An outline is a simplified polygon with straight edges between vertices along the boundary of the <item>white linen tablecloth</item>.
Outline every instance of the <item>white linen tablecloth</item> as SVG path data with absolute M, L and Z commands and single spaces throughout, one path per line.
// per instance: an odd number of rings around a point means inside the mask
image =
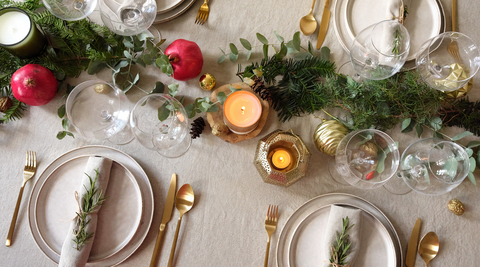
M 398 232 L 404 253 L 417 216 L 423 219 L 420 236 L 434 230 L 440 238 L 440 252 L 431 264 L 436 267 L 465 266 L 478 266 L 480 259 L 478 249 L 480 214 L 480 190 L 467 180 L 449 194 L 435 197 L 424 196 L 414 192 L 402 196 L 392 195 L 384 189 L 364 190 L 338 184 L 329 176 L 326 163 L 329 158 L 316 150 L 312 138 L 313 130 L 322 121 L 310 115 L 281 124 L 272 109 L 267 124 L 259 136 L 253 139 L 235 144 L 226 143 L 212 134 L 208 126 L 199 139 L 194 139 L 190 150 L 178 159 L 167 159 L 145 148 L 136 140 L 124 146 L 117 146 L 107 142 L 89 141 L 67 137 L 61 141 L 56 140 L 57 132 L 63 130 L 56 109 L 65 102 L 61 98 L 63 92 L 59 92 L 54 100 L 46 106 L 28 108 L 21 120 L 0 126 L 0 236 L 6 238 L 21 182 L 26 150 L 36 151 L 38 160 L 38 176 L 52 160 L 69 150 L 88 144 L 102 144 L 122 150 L 137 160 L 150 178 L 155 198 L 155 211 L 152 226 L 145 240 L 138 250 L 120 266 L 149 266 L 172 173 L 178 173 L 177 190 L 183 183 L 190 183 L 195 191 L 195 207 L 183 217 L 174 263 L 177 266 L 220 266 L 259 266 L 263 265 L 267 234 L 263 225 L 269 203 L 279 205 L 279 220 L 277 229 L 273 236 L 270 257 L 270 266 L 276 266 L 276 243 L 287 218 L 305 201 L 322 194 L 336 192 L 350 193 L 364 198 L 379 207 L 390 219 Z M 235 75 L 238 62 L 246 67 L 245 53 L 241 52 L 240 59 L 234 63 L 227 61 L 219 65 L 216 60 L 222 55 L 218 47 L 226 51 L 231 41 L 241 48 L 239 38 L 246 38 L 255 46 L 251 61 L 261 61 L 261 45 L 254 35 L 258 32 L 277 44 L 274 29 L 288 41 L 299 28 L 299 19 L 310 11 L 311 0 L 291 1 L 257 0 L 223 1 L 209 0 L 210 15 L 206 24 L 202 26 L 194 24 L 196 13 L 203 1 L 197 1 L 190 10 L 175 20 L 157 26 L 168 44 L 179 38 L 196 41 L 204 53 L 203 73 L 209 72 L 217 78 L 217 86 L 240 81 Z M 284 188 L 264 183 L 253 165 L 253 158 L 258 140 L 275 129 L 290 129 L 302 137 L 312 154 L 307 176 L 288 188 Z M 36 245 L 30 232 L 27 214 L 28 198 L 35 182 L 36 176 L 26 186 L 11 247 L 0 246 L 0 266 L 55 266 Z M 473 1 L 458 1 L 458 28 L 480 45 L 480 32 L 477 26 L 480 3 Z M 330 47 L 333 59 L 339 67 L 349 58 L 336 38 L 332 15 L 324 45 Z M 179 212 L 175 210 L 164 236 L 158 266 L 166 266 Z M 157 80 L 169 84 L 172 80 L 153 67 L 141 73 L 140 87 L 150 91 Z M 186 95 L 188 100 L 211 94 L 199 88 L 197 78 L 180 84 L 179 95 Z M 400 153 L 417 138 L 414 132 L 401 134 L 398 127 L 389 133 L 400 143 Z M 452 198 L 459 198 L 465 205 L 467 210 L 463 216 L 456 216 L 447 210 L 447 202 Z M 470 99 L 480 99 L 480 75 L 476 75 Z M 451 29 L 450 1 L 442 0 L 446 12 L 447 30 Z M 145 94 L 133 88 L 127 95 L 133 104 Z M 317 21 L 320 21 L 325 0 L 319 0 L 314 10 Z M 305 48 L 308 40 L 315 44 L 318 30 L 310 36 L 302 36 L 302 44 Z M 69 82 L 73 85 L 91 78 L 86 73 Z M 109 70 L 95 76 L 111 81 Z M 448 129 L 451 136 L 464 130 Z M 418 256 L 416 266 L 423 266 L 423 260 Z M 463 143 L 480 138 L 468 137 Z M 424 137 L 431 137 L 431 132 L 425 131 Z M 325 114 L 319 112 L 315 114 L 325 118 Z

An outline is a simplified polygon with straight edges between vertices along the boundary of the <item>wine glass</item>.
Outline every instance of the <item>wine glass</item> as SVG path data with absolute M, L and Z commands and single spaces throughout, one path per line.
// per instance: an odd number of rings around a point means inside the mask
M 399 71 L 407 59 L 410 47 L 410 37 L 406 28 L 396 20 L 385 20 L 367 27 L 358 34 L 354 40 L 350 49 L 350 58 L 355 71 L 364 78 L 375 80 L 381 80 L 390 77 Z
M 61 19 L 69 21 L 73 21 L 80 20 L 85 18 L 93 12 L 97 5 L 97 0 L 43 0 L 44 5 L 52 14 Z
M 351 185 L 363 189 L 373 189 L 383 185 L 396 173 L 399 163 L 399 153 L 397 145 L 391 137 L 382 131 L 373 129 L 365 129 L 352 132 L 346 135 L 340 142 L 337 148 L 335 158 L 337 173 L 346 181 Z
M 100 0 L 99 5 L 102 20 L 105 26 L 117 34 L 125 36 L 131 36 L 139 34 L 144 31 L 145 31 L 151 26 L 155 19 L 157 14 L 157 6 L 155 0 Z
M 66 102 L 66 113 L 70 123 L 80 135 L 88 139 L 103 140 L 107 140 L 115 144 L 125 144 L 134 139 L 128 123 L 130 112 L 130 104 L 124 92 L 112 85 L 101 80 L 90 80 L 79 84 L 70 93 Z
M 436 138 L 427 138 L 418 140 L 412 144 L 403 152 L 400 162 L 400 169 L 397 175 L 403 179 L 406 184 L 415 191 L 427 195 L 440 195 L 449 192 L 459 185 L 467 176 L 470 168 L 470 161 L 465 149 L 456 143 Z
M 188 117 L 184 108 L 180 102 L 171 96 L 164 94 L 149 94 L 138 101 L 132 111 L 130 122 L 133 132 L 139 142 L 148 149 L 154 150 L 163 156 L 170 158 L 178 157 L 184 154 L 189 148 L 191 144 L 191 138 L 188 134 L 189 130 Z
M 422 78 L 430 87 L 444 91 L 454 91 L 464 86 L 478 71 L 480 67 L 480 52 L 477 45 L 467 36 L 458 32 L 445 32 L 426 41 L 421 47 L 416 57 L 416 67 L 418 72 Z

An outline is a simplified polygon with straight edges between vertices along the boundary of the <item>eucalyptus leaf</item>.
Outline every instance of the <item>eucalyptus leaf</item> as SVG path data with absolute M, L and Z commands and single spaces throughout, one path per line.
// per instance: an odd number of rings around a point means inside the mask
M 202 102 L 201 105 L 202 107 L 208 110 L 208 109 L 213 105 L 208 102 Z
M 465 150 L 468 156 L 468 157 L 472 157 L 473 153 L 473 150 L 469 148 L 466 148 Z
M 233 87 L 230 85 L 229 84 L 229 88 L 232 93 L 238 91 L 242 89 L 240 88 L 238 89 Z
M 140 65 L 145 68 L 146 68 L 147 64 L 144 64 L 146 63 L 142 60 L 144 59 L 140 57 L 136 59 L 136 63 Z M 150 66 L 153 62 L 153 61 L 149 64 Z
M 60 106 L 57 111 L 57 113 L 59 117 L 59 118 L 63 118 L 65 116 L 66 112 L 66 108 L 65 104 L 61 106 Z
M 221 104 L 223 105 L 225 101 L 227 98 L 226 94 L 223 92 L 219 92 L 217 95 L 217 99 L 220 103 Z
M 300 38 L 300 32 L 298 31 L 294 34 L 293 38 L 293 42 L 294 48 L 298 51 L 300 51 L 301 47 L 300 46 L 301 43 Z
M 467 146 L 468 148 L 472 148 L 480 146 L 480 141 L 472 141 L 470 142 L 469 142 Z
M 274 31 L 274 33 L 279 41 L 283 43 L 284 42 L 284 38 L 280 36 L 277 32 L 278 31 Z
M 129 59 L 132 59 L 132 55 L 127 51 L 125 49 L 124 53 L 125 57 Z
M 469 170 L 471 174 L 475 169 L 476 167 L 476 163 L 474 158 L 472 157 L 469 158 L 470 164 L 470 170 Z
M 287 52 L 287 48 L 283 42 L 281 44 L 281 48 L 279 52 L 275 55 L 276 59 L 280 61 L 281 60 L 286 56 Z
M 97 73 L 106 67 L 107 67 L 106 63 L 104 61 L 98 60 L 91 60 L 87 69 L 87 73 L 90 75 L 93 75 Z
M 237 60 L 238 59 L 238 55 L 233 53 L 230 53 L 229 56 L 229 60 L 233 62 Z
M 59 131 L 56 136 L 56 137 L 58 140 L 62 140 L 66 135 L 66 131 Z
M 150 54 L 146 54 L 144 55 L 143 55 L 142 59 L 144 60 L 142 61 L 146 63 L 144 64 L 151 65 L 153 62 L 152 58 Z
M 231 52 L 232 53 L 236 55 L 238 55 L 238 50 L 236 46 L 234 45 L 236 44 L 231 43 L 229 44 Z
M 329 61 L 330 60 L 330 56 L 331 52 L 329 47 L 325 46 L 323 46 L 320 51 L 320 58 L 325 61 Z
M 456 141 L 461 139 L 467 136 L 469 136 L 474 135 L 474 134 L 468 131 L 464 131 L 464 132 L 458 134 L 451 138 L 453 139 L 450 140 L 455 141 Z
M 263 54 L 266 61 L 268 58 L 268 47 L 270 47 L 266 44 L 264 44 L 263 47 Z
M 158 108 L 158 118 L 161 122 L 162 121 L 166 120 L 169 116 L 170 114 L 170 110 L 167 108 L 168 102 L 165 102 L 163 105 Z
M 424 130 L 422 125 L 417 123 L 415 126 L 416 132 L 418 137 L 420 138 L 423 133 L 423 129 Z
M 226 55 L 224 54 L 222 55 L 221 55 L 219 59 L 217 61 L 218 64 L 223 63 L 225 60 L 226 59 Z
M 440 132 L 436 131 L 433 133 L 433 137 L 439 138 L 440 139 L 444 139 L 444 137 Z
M 310 40 L 308 42 L 308 51 L 313 57 L 314 53 L 314 49 L 312 44 Z
M 178 92 L 178 90 L 179 84 L 177 83 L 173 83 L 169 85 L 168 84 L 169 93 L 172 97 L 176 97 L 175 96 Z
M 248 61 L 250 59 L 252 52 L 252 50 L 249 50 L 248 49 L 247 54 L 246 60 Z
M 145 41 L 149 36 L 150 35 L 146 32 L 143 32 L 139 34 L 135 37 L 137 37 L 139 41 Z
M 360 134 L 358 135 L 363 138 L 363 140 L 356 143 L 355 145 L 358 146 L 362 145 L 366 143 L 371 140 L 372 140 L 373 136 L 374 138 L 374 133 L 370 131 L 366 131 Z
M 240 38 L 240 41 L 242 45 L 245 49 L 250 50 L 252 49 L 252 47 L 249 41 L 243 38 Z
M 219 109 L 218 105 L 214 104 L 206 111 L 209 112 L 215 112 L 219 111 Z
M 65 119 L 62 119 L 62 126 L 64 130 L 68 131 L 69 129 L 69 120 L 67 118 L 63 118 Z
M 155 85 L 154 89 L 150 92 L 151 94 L 154 93 L 164 93 L 165 87 L 165 86 L 162 82 L 158 81 L 155 84 Z
M 139 78 L 139 73 L 137 73 L 132 83 L 135 84 L 137 84 L 139 80 L 140 76 Z
M 442 126 L 442 122 L 441 118 L 437 117 L 434 117 L 430 122 L 430 124 L 436 132 L 437 131 L 440 130 Z
M 387 155 L 385 154 L 387 153 L 382 150 L 380 150 L 378 151 L 377 160 L 377 165 L 376 170 L 380 175 L 385 169 L 385 160 Z
M 191 104 L 189 104 L 185 106 L 185 110 L 187 114 L 188 118 L 193 118 L 196 114 L 196 113 L 193 103 Z
M 300 51 L 296 50 L 293 44 L 293 40 L 290 40 L 290 41 L 286 43 L 287 50 L 287 54 L 290 54 L 299 52 Z
M 133 49 L 134 48 L 134 44 L 132 42 L 125 40 L 123 42 L 125 46 L 125 47 Z
M 402 124 L 401 128 L 402 132 L 410 126 L 412 120 L 411 118 L 407 118 L 402 121 Z
M 166 42 L 166 39 L 161 39 L 160 42 L 159 41 L 156 45 L 156 47 L 162 46 L 161 45 Z
M 468 173 L 468 177 L 472 184 L 474 184 L 476 187 L 476 181 L 474 176 L 473 173 L 469 172 L 471 173 Z
M 256 33 L 256 36 L 257 38 L 262 44 L 267 45 L 268 45 L 268 41 L 262 34 L 258 33 Z
M 73 137 L 71 138 L 75 138 L 73 134 L 73 133 L 67 131 L 66 134 L 67 135 Z

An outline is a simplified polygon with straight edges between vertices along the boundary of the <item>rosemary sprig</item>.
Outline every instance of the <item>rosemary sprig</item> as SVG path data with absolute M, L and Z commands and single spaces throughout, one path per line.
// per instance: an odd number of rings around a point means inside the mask
M 330 262 L 332 267 L 338 267 L 347 265 L 346 259 L 348 255 L 351 244 L 348 233 L 351 228 L 355 224 L 349 225 L 349 220 L 348 216 L 342 219 L 342 225 L 343 223 L 342 233 L 336 232 L 336 241 L 331 247 L 331 255 Z
M 400 28 L 397 26 L 394 31 L 394 37 L 392 53 L 396 54 L 394 55 L 399 55 L 399 47 L 401 43 L 401 39 L 403 39 L 402 34 L 401 36 Z
M 89 242 L 91 237 L 93 237 L 94 233 L 86 231 L 86 227 L 90 220 L 87 216 L 96 211 L 98 207 L 100 207 L 106 199 L 108 197 L 103 197 L 103 192 L 98 190 L 95 186 L 99 175 L 98 170 L 95 170 L 96 174 L 93 180 L 89 175 L 85 173 L 89 179 L 90 185 L 90 189 L 87 189 L 85 185 L 83 185 L 87 192 L 83 196 L 83 203 L 81 203 L 81 207 L 79 212 L 76 212 L 77 218 L 77 227 L 72 231 L 75 236 L 74 241 L 76 245 L 75 249 L 80 250 L 83 246 Z

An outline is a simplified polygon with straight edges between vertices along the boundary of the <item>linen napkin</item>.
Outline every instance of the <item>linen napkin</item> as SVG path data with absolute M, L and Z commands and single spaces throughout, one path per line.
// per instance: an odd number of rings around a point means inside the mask
M 390 19 L 397 20 L 403 24 L 406 19 L 408 18 L 407 11 L 411 0 L 387 0 L 386 19 Z M 397 26 L 392 23 L 386 23 L 384 27 L 384 35 L 382 47 L 381 49 L 383 54 L 390 55 L 392 52 L 393 46 L 395 39 L 395 31 Z M 407 17 L 404 16 L 407 15 Z
M 349 264 L 347 265 L 352 267 L 357 257 L 360 246 L 362 229 L 362 220 L 361 222 L 362 211 L 358 209 L 354 208 L 340 207 L 342 206 L 332 205 L 330 211 L 325 233 L 325 238 L 322 251 L 324 260 L 322 261 L 321 266 L 326 267 L 330 267 L 331 246 L 336 240 L 336 232 L 341 233 L 343 224 L 341 220 L 348 216 L 349 220 L 349 225 L 353 225 L 349 231 L 349 238 L 351 245 L 346 261 Z
M 93 233 L 93 235 L 86 244 L 82 246 L 80 250 L 76 249 L 76 243 L 74 242 L 75 236 L 72 230 L 77 229 L 77 221 L 76 219 L 72 221 L 66 238 L 63 244 L 60 257 L 59 264 L 60 267 L 76 267 L 85 266 L 88 260 L 95 236 L 95 232 L 98 218 L 98 210 L 102 207 L 100 206 L 94 213 L 87 215 L 86 219 L 91 221 L 85 227 L 87 233 Z M 103 196 L 106 191 L 109 179 L 111 166 L 112 166 L 112 160 L 97 156 L 91 156 L 88 160 L 78 193 L 78 202 L 83 204 L 83 196 L 90 187 L 89 175 L 93 181 L 96 175 L 96 171 L 98 171 L 98 177 L 94 187 L 98 189 L 98 192 L 102 192 Z M 72 198 L 74 195 L 72 191 Z

